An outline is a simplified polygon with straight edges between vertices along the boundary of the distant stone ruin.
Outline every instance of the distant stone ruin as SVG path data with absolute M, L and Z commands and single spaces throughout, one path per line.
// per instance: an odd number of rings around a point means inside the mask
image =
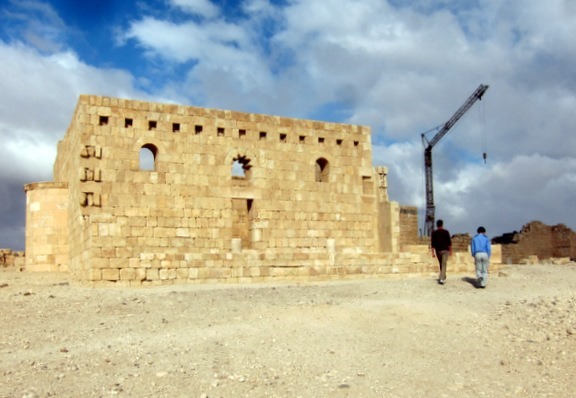
M 20 251 L 13 251 L 10 249 L 5 248 L 0 250 L 0 269 L 23 270 L 25 266 L 25 253 Z
M 492 243 L 501 245 L 502 249 L 502 261 L 505 263 L 519 263 L 526 262 L 529 257 L 535 257 L 539 260 L 546 260 L 554 258 L 560 258 L 576 260 L 576 234 L 569 228 L 562 224 L 551 226 L 546 225 L 539 221 L 534 221 L 525 224 L 519 232 L 515 231 L 501 235 L 492 239 Z
M 388 200 L 386 167 L 373 167 L 370 128 L 363 126 L 323 122 L 222 110 L 83 95 L 79 99 L 66 135 L 59 144 L 53 181 L 25 185 L 27 200 L 26 241 L 26 269 L 32 271 L 68 271 L 75 279 L 92 284 L 112 284 L 134 285 L 209 282 L 239 282 L 272 280 L 329 279 L 353 276 L 436 273 L 437 266 L 426 246 L 419 244 L 416 209 Z M 454 272 L 471 268 L 469 253 L 456 253 L 451 266 Z

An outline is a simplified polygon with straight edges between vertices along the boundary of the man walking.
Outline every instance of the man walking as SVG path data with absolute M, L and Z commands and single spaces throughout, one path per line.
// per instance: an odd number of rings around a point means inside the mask
M 486 286 L 488 275 L 489 261 L 491 254 L 491 248 L 490 239 L 485 235 L 486 229 L 481 225 L 477 230 L 477 235 L 474 236 L 471 243 L 471 253 L 474 258 L 477 280 L 477 287 L 481 288 L 485 288 Z
M 442 285 L 446 282 L 446 270 L 449 257 L 452 253 L 451 237 L 449 231 L 443 228 L 443 220 L 439 219 L 436 223 L 437 229 L 432 232 L 431 237 L 431 248 L 433 257 L 437 257 L 439 265 L 439 274 L 438 283 Z

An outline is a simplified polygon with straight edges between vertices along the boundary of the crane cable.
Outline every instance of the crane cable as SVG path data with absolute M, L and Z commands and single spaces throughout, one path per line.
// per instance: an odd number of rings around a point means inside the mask
M 482 156 L 484 161 L 484 164 L 486 164 L 487 158 L 487 136 L 485 118 L 485 110 L 484 101 L 481 101 L 480 118 L 480 123 L 482 131 L 482 146 L 483 152 Z

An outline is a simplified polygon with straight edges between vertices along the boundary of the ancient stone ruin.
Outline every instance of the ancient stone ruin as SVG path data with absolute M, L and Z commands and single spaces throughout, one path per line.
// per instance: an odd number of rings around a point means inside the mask
M 504 234 L 498 237 L 493 238 L 493 243 L 501 245 L 502 249 L 502 260 L 506 263 L 515 263 L 532 262 L 544 260 L 559 259 L 576 260 L 576 234 L 569 228 L 562 224 L 551 226 L 546 225 L 539 221 L 532 221 L 522 227 L 520 231 L 516 231 Z
M 83 95 L 79 99 L 66 135 L 59 144 L 54 169 L 54 181 L 27 184 L 26 269 L 32 271 L 68 271 L 74 279 L 92 284 L 120 284 L 129 285 L 227 281 L 235 282 L 286 279 L 319 279 L 406 273 L 435 273 L 437 266 L 424 245 L 418 245 L 417 210 L 389 200 L 387 193 L 387 168 L 373 167 L 370 131 L 368 127 L 168 104 Z M 457 253 L 452 262 L 453 271 L 468 269 L 471 263 L 468 253 Z
M 20 251 L 13 251 L 10 249 L 4 248 L 0 248 L 0 269 L 4 269 L 23 270 L 25 266 L 25 253 Z

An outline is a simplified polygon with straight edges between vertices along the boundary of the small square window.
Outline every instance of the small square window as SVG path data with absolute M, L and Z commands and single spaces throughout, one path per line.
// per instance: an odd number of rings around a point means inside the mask
M 199 134 L 202 133 L 203 129 L 203 126 L 201 125 L 195 125 L 195 134 Z
M 337 138 L 336 143 L 338 146 L 342 145 L 343 141 L 342 139 L 338 139 Z
M 225 129 L 222 127 L 218 127 L 217 130 L 217 136 L 224 136 L 225 134 Z
M 287 135 L 285 134 L 280 134 L 279 138 L 280 140 L 280 142 L 286 142 L 287 140 Z
M 260 132 L 259 136 L 260 140 L 265 140 L 267 136 L 267 133 L 265 132 Z
M 244 129 L 240 129 L 239 132 L 239 137 L 242 138 L 246 137 L 246 130 Z
M 155 130 L 157 127 L 157 121 L 149 121 L 148 124 L 148 129 L 151 130 Z
M 359 145 L 359 141 L 354 141 L 353 145 L 354 143 L 354 147 L 357 147 Z
M 318 143 L 322 143 L 320 144 L 324 143 L 325 139 L 323 137 L 319 137 L 318 139 Z
M 125 122 L 124 124 L 125 128 L 128 128 L 133 126 L 133 119 L 131 118 L 125 118 Z
M 300 137 L 299 135 L 299 142 L 304 143 L 306 139 L 306 136 L 301 135 Z
M 172 126 L 172 131 L 175 132 L 180 132 L 180 123 L 173 123 Z
M 108 116 L 99 116 L 99 124 L 100 126 L 104 126 L 108 124 L 109 119 Z

